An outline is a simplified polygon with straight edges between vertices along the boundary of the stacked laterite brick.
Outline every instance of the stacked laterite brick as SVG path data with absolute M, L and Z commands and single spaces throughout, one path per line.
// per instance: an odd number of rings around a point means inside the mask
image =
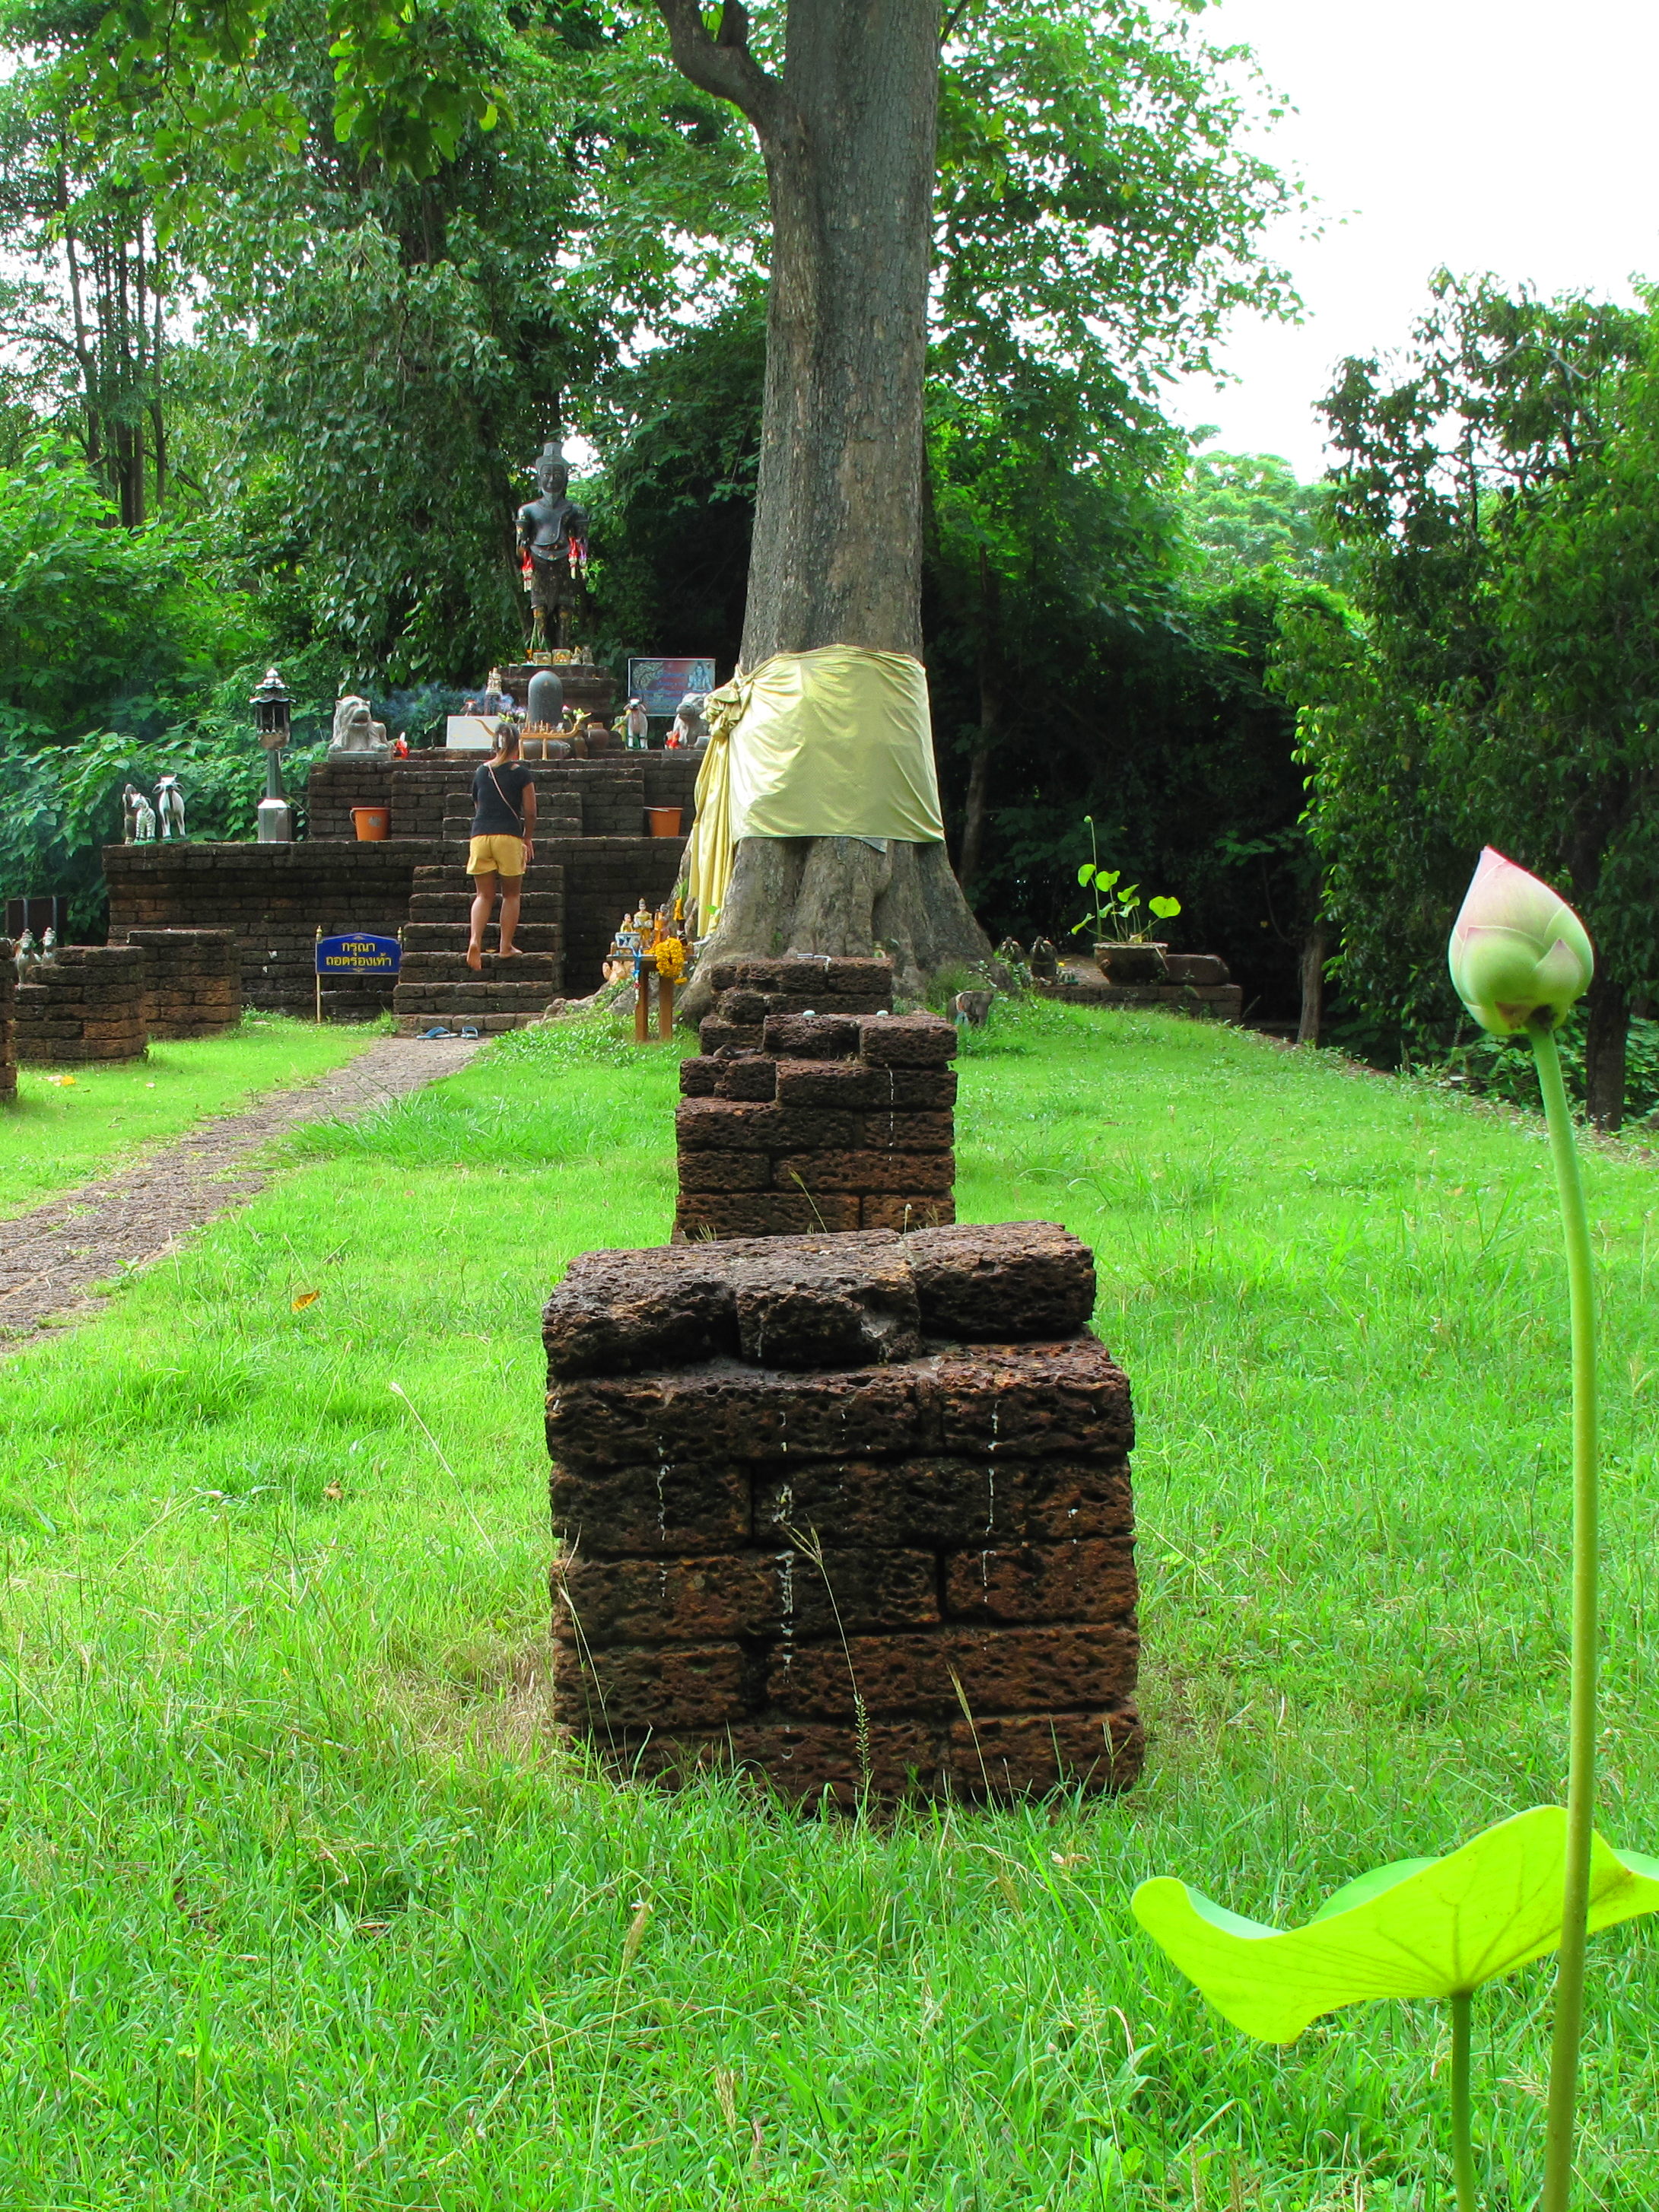
M 702 1030 L 702 1055 L 683 1061 L 678 1117 L 678 1188 L 675 1239 L 785 1235 L 808 1231 L 905 1230 L 953 1221 L 955 1073 L 948 1065 L 957 1047 L 954 1025 L 927 1014 L 901 1017 L 875 1010 L 890 1002 L 890 969 L 878 960 L 742 962 L 715 969 L 716 983 L 729 976 Z
M 0 938 L 0 1101 L 15 1098 L 17 1088 L 15 1018 L 15 1000 L 16 983 L 14 944 L 9 939 Z
M 1243 990 L 1231 981 L 1226 963 L 1217 956 L 1167 954 L 1161 980 L 1154 983 L 1132 986 L 1109 985 L 1097 968 L 1078 959 L 1064 960 L 1056 980 L 1036 981 L 1036 993 L 1071 1004 L 1120 1010 L 1154 1008 L 1232 1024 L 1243 1020 Z
M 154 843 L 105 848 L 112 941 L 125 942 L 137 928 L 203 927 L 231 930 L 240 947 L 245 1000 L 252 1006 L 309 1016 L 315 1006 L 315 934 L 365 932 L 395 936 L 407 918 L 416 865 L 441 856 L 442 848 L 407 840 L 402 843 L 211 844 Z M 329 1018 L 369 1019 L 391 1005 L 392 978 L 364 975 L 323 987 L 323 1012 Z
M 175 1040 L 218 1036 L 236 1024 L 241 1014 L 241 954 L 236 934 L 227 928 L 141 928 L 130 931 L 126 942 L 144 951 L 149 961 L 143 1008 L 148 1033 L 152 1039 Z
M 545 1310 L 553 1512 L 562 1556 L 555 1577 L 556 1717 L 614 1770 L 678 1782 L 710 1764 L 758 1769 L 789 1797 L 997 1796 L 1067 1784 L 1122 1788 L 1140 1765 L 1128 1382 L 1085 1324 L 1095 1296 L 1092 1255 L 1064 1231 L 1044 1223 L 594 1252 L 576 1261 Z
M 812 1014 L 852 1018 L 891 1011 L 892 969 L 884 958 L 787 957 L 716 962 L 708 976 L 716 1000 L 700 1031 L 704 1054 L 725 1048 L 760 1050 L 765 1019 L 773 1014 Z
M 120 1060 L 143 1056 L 148 1040 L 144 1013 L 149 957 L 140 947 L 124 945 L 61 947 L 51 960 L 39 963 L 16 992 L 18 1060 L 27 1062 L 85 1062 Z

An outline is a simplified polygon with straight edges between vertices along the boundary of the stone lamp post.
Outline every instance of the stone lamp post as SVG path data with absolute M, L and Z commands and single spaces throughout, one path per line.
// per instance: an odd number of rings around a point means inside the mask
M 290 726 L 291 697 L 275 667 L 270 668 L 251 698 L 256 733 L 266 754 L 266 793 L 257 809 L 258 840 L 261 842 L 291 842 L 294 839 L 293 810 L 283 794 L 280 763 L 281 750 L 288 740 Z

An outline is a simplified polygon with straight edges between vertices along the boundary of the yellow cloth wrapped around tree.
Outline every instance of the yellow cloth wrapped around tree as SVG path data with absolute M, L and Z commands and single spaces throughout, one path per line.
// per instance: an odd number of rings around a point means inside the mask
M 925 670 L 914 657 L 835 644 L 799 654 L 779 654 L 711 695 L 704 705 L 711 737 L 696 791 L 696 812 L 689 851 L 689 885 L 700 933 L 708 933 L 724 902 L 737 842 L 744 837 L 853 836 L 875 842 L 939 842 L 944 841 Z

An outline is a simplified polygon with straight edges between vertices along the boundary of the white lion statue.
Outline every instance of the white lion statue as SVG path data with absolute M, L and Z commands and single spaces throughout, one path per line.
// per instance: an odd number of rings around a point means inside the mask
M 368 701 L 350 694 L 337 701 L 329 756 L 373 754 L 390 750 L 386 725 L 374 719 Z

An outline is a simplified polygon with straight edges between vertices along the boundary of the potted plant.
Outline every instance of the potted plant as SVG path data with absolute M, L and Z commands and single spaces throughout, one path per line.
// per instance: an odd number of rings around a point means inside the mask
M 1138 885 L 1120 886 L 1122 871 L 1100 867 L 1092 817 L 1084 817 L 1090 829 L 1092 859 L 1079 867 L 1078 884 L 1094 893 L 1093 907 L 1073 928 L 1072 934 L 1092 932 L 1094 957 L 1103 975 L 1113 984 L 1127 985 L 1156 982 L 1166 974 L 1165 944 L 1149 936 L 1150 928 L 1178 915 L 1182 909 L 1178 899 L 1162 896 L 1143 899 Z

